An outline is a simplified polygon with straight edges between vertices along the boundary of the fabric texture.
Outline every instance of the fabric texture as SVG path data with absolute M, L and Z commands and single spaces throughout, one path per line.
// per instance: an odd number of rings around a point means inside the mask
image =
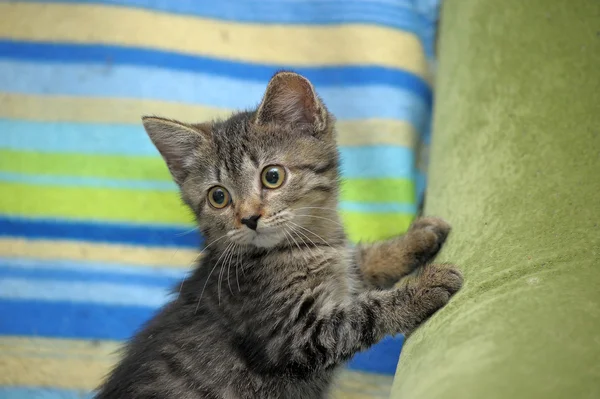
M 351 240 L 376 240 L 405 231 L 415 214 L 417 191 L 423 191 L 423 170 L 416 189 L 415 147 L 428 130 L 432 96 L 430 70 L 437 2 L 429 0 L 377 1 L 315 0 L 264 1 L 120 0 L 67 0 L 59 1 L 0 1 L 0 398 L 85 398 L 117 359 L 113 352 L 167 300 L 167 293 L 190 268 L 201 244 L 189 213 L 183 208 L 165 165 L 144 132 L 139 117 L 154 114 L 196 123 L 257 105 L 271 75 L 279 69 L 292 69 L 310 78 L 337 119 L 344 180 L 341 209 Z M 387 397 L 403 340 L 390 338 L 352 360 L 336 388 L 335 398 Z
M 391 398 L 413 399 L 494 398 L 534 399 L 599 398 L 600 390 L 600 162 L 600 2 L 583 0 L 566 1 L 556 0 L 457 0 L 445 2 L 442 8 L 436 100 L 426 213 L 446 218 L 455 228 L 438 260 L 456 263 L 465 273 L 465 288 L 408 341 L 401 356 Z

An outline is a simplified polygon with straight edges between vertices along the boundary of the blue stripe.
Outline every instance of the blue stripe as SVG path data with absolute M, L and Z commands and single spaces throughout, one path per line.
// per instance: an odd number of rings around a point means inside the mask
M 125 340 L 131 337 L 135 331 L 155 314 L 156 308 L 141 306 L 119 306 L 65 302 L 43 302 L 27 300 L 16 300 L 0 299 L 0 335 L 14 335 L 56 338 L 114 340 Z
M 409 179 L 413 177 L 414 161 L 414 155 L 411 149 L 403 147 L 382 146 L 352 147 L 340 147 L 341 163 L 341 169 L 343 177 L 348 178 L 404 178 Z
M 84 269 L 85 272 L 122 275 L 135 279 L 140 278 L 177 279 L 182 279 L 188 271 L 182 269 L 164 265 L 149 264 L 141 266 L 136 266 L 129 264 L 105 262 L 101 262 L 86 260 L 50 259 L 46 259 L 23 257 L 4 257 L 0 256 L 0 267 L 14 268 L 42 270 L 70 271 L 74 270 L 78 271 Z
M 113 189 L 127 189 L 140 190 L 163 191 L 173 192 L 178 190 L 174 182 L 165 181 L 137 180 L 100 178 L 95 177 L 42 175 L 35 175 L 0 171 L 0 181 L 8 182 L 21 183 L 33 185 L 69 186 L 82 187 L 99 187 Z
M 200 247 L 202 240 L 198 233 L 190 232 L 189 227 L 164 226 L 150 225 L 120 224 L 88 221 L 37 219 L 21 218 L 4 215 L 0 215 L 0 237 L 20 237 L 32 239 L 67 240 L 138 245 L 164 247 L 183 247 L 196 249 Z
M 5 277 L 0 280 L 0 298 L 9 299 L 18 299 L 57 302 L 65 301 L 70 302 L 105 304 L 112 305 L 139 306 L 160 307 L 166 303 L 172 287 L 161 287 L 143 286 L 128 284 L 119 284 L 99 282 L 89 282 L 33 279 L 9 277 Z
M 14 335 L 40 337 L 77 339 L 118 340 L 128 340 L 141 326 L 155 314 L 156 310 L 148 307 L 124 306 L 114 306 L 95 304 L 88 304 L 61 302 L 42 302 L 23 300 L 10 300 L 0 299 L 0 312 L 3 316 L 0 320 L 0 335 Z M 402 345 L 402 337 L 388 337 L 381 342 L 373 346 L 369 351 L 359 354 L 350 362 L 349 367 L 355 370 L 373 371 L 388 374 L 393 374 L 395 370 L 399 353 Z
M 325 1 L 321 0 L 267 1 L 229 0 L 225 2 L 215 2 L 191 0 L 91 0 L 20 0 L 23 1 L 49 3 L 69 3 L 115 5 L 136 8 L 141 8 L 155 11 L 197 16 L 238 22 L 268 24 L 317 24 L 322 25 L 347 23 L 376 24 L 412 32 L 417 34 L 431 25 L 431 21 L 419 12 L 413 3 L 408 0 L 400 0 L 392 2 L 375 1 Z
M 0 91 L 34 95 L 59 95 L 151 99 L 202 105 L 226 109 L 248 109 L 256 106 L 262 97 L 267 82 L 253 82 L 206 74 L 147 67 L 120 65 L 115 66 L 100 65 L 43 64 L 13 61 L 0 61 Z M 350 87 L 326 87 L 317 89 L 330 110 L 339 120 L 352 119 L 382 118 L 401 120 L 412 124 L 418 132 L 422 130 L 430 111 L 427 99 L 407 90 L 381 85 Z
M 160 156 L 141 125 L 116 125 L 103 124 L 36 122 L 0 119 L 0 144 L 0 148 L 22 151 L 30 151 L 60 153 L 75 153 L 106 154 L 136 156 Z M 346 146 L 340 148 L 343 176 L 347 178 L 412 178 L 414 157 L 412 150 L 406 147 L 386 146 Z M 167 183 L 117 180 L 90 178 L 87 184 L 105 183 L 118 188 L 124 188 L 126 184 L 131 183 L 131 188 L 142 188 L 159 187 L 166 190 L 169 186 Z M 30 179 L 33 183 L 45 181 L 51 182 L 52 177 L 30 177 L 8 173 L 3 176 L 13 179 Z M 55 178 L 55 183 L 81 183 L 83 178 L 67 178 Z
M 381 341 L 373 346 L 367 351 L 357 353 L 346 366 L 351 370 L 364 371 L 388 375 L 393 375 L 395 374 L 402 347 L 404 342 L 404 337 L 401 335 L 393 337 L 387 336 Z
M 426 82 L 414 74 L 401 70 L 378 66 L 297 67 L 282 65 L 271 66 L 222 60 L 200 56 L 149 49 L 97 44 L 92 45 L 27 42 L 22 42 L 5 39 L 0 41 L 0 58 L 26 61 L 76 63 L 95 63 L 105 65 L 109 59 L 111 65 L 128 65 L 156 67 L 184 71 L 198 72 L 235 79 L 257 82 L 263 85 L 269 80 L 275 71 L 282 69 L 293 69 L 309 79 L 318 87 L 345 86 L 384 85 L 395 87 L 411 92 L 427 100 L 431 104 L 431 90 Z
M 81 390 L 72 390 L 43 387 L 24 387 L 2 386 L 0 389 L 0 398 L 3 399 L 93 399 L 92 393 Z
M 28 279 L 77 282 L 84 283 L 88 282 L 92 283 L 96 282 L 143 286 L 154 286 L 166 289 L 173 288 L 185 275 L 184 270 L 175 270 L 176 276 L 172 269 L 168 272 L 149 267 L 136 267 L 144 272 L 133 270 L 132 266 L 122 270 L 117 269 L 112 265 L 103 265 L 105 269 L 90 267 L 85 261 L 79 262 L 54 260 L 50 261 L 16 258 L 0 258 L 0 279 L 7 278 Z
M 414 204 L 402 203 L 369 203 L 359 202 L 341 201 L 339 207 L 343 211 L 370 213 L 403 213 L 412 214 L 416 213 L 416 208 Z
M 108 124 L 83 123 L 39 122 L 4 119 L 0 119 L 0 148 L 16 150 L 57 153 L 115 154 L 119 155 L 148 156 L 160 157 L 160 155 L 145 132 L 141 122 L 136 125 Z

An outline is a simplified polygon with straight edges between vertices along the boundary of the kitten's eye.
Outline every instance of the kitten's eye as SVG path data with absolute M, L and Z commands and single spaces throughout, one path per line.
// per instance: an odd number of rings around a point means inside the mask
M 285 179 L 285 171 L 283 167 L 279 166 L 272 165 L 267 167 L 263 170 L 261 179 L 264 186 L 270 189 L 275 189 L 280 187 L 283 183 Z
M 208 195 L 208 199 L 211 206 L 217 209 L 222 209 L 229 205 L 230 201 L 230 196 L 227 190 L 220 186 L 215 186 L 209 190 Z

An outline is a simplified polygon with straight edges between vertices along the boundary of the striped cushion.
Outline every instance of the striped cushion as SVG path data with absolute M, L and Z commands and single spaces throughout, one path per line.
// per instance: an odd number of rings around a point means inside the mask
M 343 173 L 343 189 L 340 207 L 351 240 L 378 240 L 405 230 L 415 214 L 417 191 L 423 188 L 414 162 L 418 139 L 427 136 L 432 102 L 429 68 L 437 1 L 311 0 L 233 0 L 225 1 L 163 0 L 67 0 L 59 1 L 0 1 L 0 398 L 84 398 L 98 383 L 116 360 L 114 351 L 168 299 L 167 293 L 190 268 L 202 242 L 195 233 L 190 213 L 182 206 L 166 167 L 142 129 L 140 115 L 157 114 L 193 122 L 227 115 L 233 110 L 256 106 L 271 75 L 278 69 L 292 69 L 308 77 L 337 118 Z M 403 338 L 390 338 L 354 358 L 341 377 L 334 396 L 342 398 L 387 397 Z

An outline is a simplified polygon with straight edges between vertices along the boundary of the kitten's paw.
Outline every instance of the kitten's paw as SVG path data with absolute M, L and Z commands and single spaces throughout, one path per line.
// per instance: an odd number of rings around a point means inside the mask
M 405 237 L 411 245 L 413 253 L 415 257 L 416 266 L 422 265 L 434 259 L 442 247 L 448 236 L 451 230 L 451 226 L 443 219 L 431 217 L 416 219 L 409 229 Z
M 424 267 L 418 275 L 418 281 L 420 286 L 427 287 L 441 287 L 448 291 L 449 295 L 453 295 L 459 291 L 463 283 L 463 277 L 461 272 L 456 266 L 449 264 L 432 264 Z
M 431 264 L 425 266 L 416 274 L 405 280 L 405 285 L 400 288 L 397 292 L 405 301 L 400 308 L 401 312 L 401 327 L 400 331 L 408 337 L 424 322 L 432 316 L 437 311 L 446 305 L 452 297 L 461 289 L 463 282 L 462 274 L 455 266 L 446 264 Z
M 461 273 L 455 266 L 447 264 L 432 264 L 424 267 L 417 276 L 416 283 L 416 298 L 425 308 L 423 313 L 429 316 L 442 307 L 460 290 L 463 284 L 463 278 Z
M 434 217 L 421 217 L 423 218 L 416 219 L 411 225 L 408 232 L 410 233 L 419 231 L 424 230 L 430 232 L 434 234 L 436 243 L 440 246 L 444 243 L 448 236 L 451 230 L 451 225 L 444 220 L 440 218 Z

